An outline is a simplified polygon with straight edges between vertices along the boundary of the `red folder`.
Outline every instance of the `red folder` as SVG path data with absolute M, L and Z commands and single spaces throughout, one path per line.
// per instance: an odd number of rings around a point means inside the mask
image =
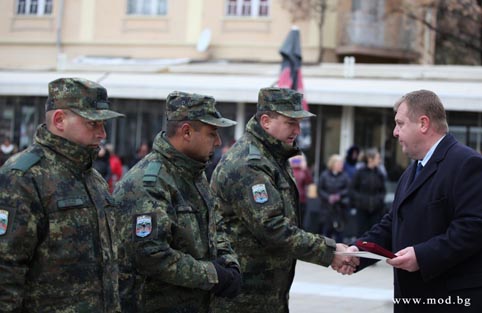
M 358 240 L 355 244 L 359 249 L 383 256 L 389 258 L 393 258 L 397 257 L 395 254 L 388 250 L 375 243 Z

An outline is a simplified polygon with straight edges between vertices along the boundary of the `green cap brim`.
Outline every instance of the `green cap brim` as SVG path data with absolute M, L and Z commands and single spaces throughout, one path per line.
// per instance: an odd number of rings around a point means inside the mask
M 82 110 L 74 108 L 70 108 L 70 110 L 86 119 L 96 121 L 105 120 L 122 117 L 125 117 L 125 115 L 114 111 L 108 110 Z
M 310 112 L 304 110 L 301 110 L 297 111 L 275 111 L 285 116 L 292 118 L 304 118 L 316 116 L 316 115 Z
M 204 123 L 215 126 L 220 127 L 228 127 L 233 126 L 237 124 L 238 123 L 234 121 L 226 118 L 217 118 L 213 116 L 209 115 L 207 115 L 200 117 L 198 120 Z

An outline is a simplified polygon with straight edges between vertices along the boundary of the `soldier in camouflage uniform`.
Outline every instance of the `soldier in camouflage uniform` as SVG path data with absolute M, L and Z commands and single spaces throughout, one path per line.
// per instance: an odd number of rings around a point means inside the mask
M 33 144 L 24 151 L 12 157 L 0 169 L 0 311 L 17 312 L 86 312 L 120 312 L 118 289 L 117 247 L 114 242 L 113 233 L 115 222 L 113 202 L 104 179 L 91 167 L 93 159 L 97 156 L 100 141 L 106 138 L 104 120 L 118 117 L 123 115 L 110 110 L 105 88 L 91 81 L 75 78 L 62 78 L 49 83 L 49 95 L 46 105 L 46 123 L 39 126 L 36 132 Z
M 122 237 L 124 250 L 121 283 L 121 297 L 123 312 L 134 312 L 202 313 L 211 312 L 211 306 L 215 296 L 232 297 L 239 292 L 241 281 L 238 262 L 222 230 L 222 221 L 214 212 L 215 203 L 204 172 L 207 163 L 217 146 L 222 144 L 216 128 L 232 126 L 235 122 L 222 117 L 215 107 L 215 101 L 212 97 L 173 91 L 167 98 L 167 130 L 156 135 L 152 151 L 132 168 L 115 187 L 114 196 L 120 208 L 118 223 L 122 225 Z
M 214 172 L 211 181 L 212 188 L 220 203 L 220 208 L 224 217 L 229 239 L 238 256 L 243 276 L 243 283 L 241 294 L 229 301 L 218 300 L 215 312 L 248 312 L 253 313 L 288 312 L 288 304 L 289 290 L 293 280 L 296 259 L 325 266 L 334 265 L 340 266 L 351 259 L 333 255 L 336 250 L 343 250 L 347 247 L 336 243 L 331 239 L 303 231 L 300 227 L 298 203 L 298 193 L 292 171 L 288 161 L 290 157 L 300 154 L 300 150 L 296 147 L 295 140 L 300 131 L 299 121 L 303 118 L 314 115 L 302 109 L 302 94 L 289 89 L 265 88 L 260 90 L 256 115 L 248 122 L 245 133 L 222 158 Z

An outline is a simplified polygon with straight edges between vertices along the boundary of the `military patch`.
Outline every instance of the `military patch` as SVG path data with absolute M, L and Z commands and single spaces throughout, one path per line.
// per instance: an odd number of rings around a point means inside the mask
M 268 195 L 265 184 L 258 184 L 253 186 L 252 187 L 252 191 L 253 197 L 256 203 L 264 203 L 268 201 Z
M 137 216 L 136 220 L 135 231 L 136 236 L 142 238 L 146 237 L 150 235 L 152 231 L 152 217 L 148 215 L 139 215 L 141 216 Z
M 9 212 L 5 210 L 1 210 L 0 208 L 0 236 L 6 234 L 8 226 L 8 222 L 9 222 L 8 218 L 9 216 Z

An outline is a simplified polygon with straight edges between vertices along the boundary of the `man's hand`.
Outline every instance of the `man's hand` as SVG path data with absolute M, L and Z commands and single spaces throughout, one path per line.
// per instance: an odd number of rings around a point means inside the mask
M 419 270 L 419 267 L 415 252 L 413 247 L 411 246 L 394 253 L 398 256 L 397 257 L 392 259 L 388 259 L 387 262 L 389 264 L 396 268 L 402 269 L 407 271 L 412 272 Z
M 335 254 L 331 266 L 335 271 L 344 275 L 352 275 L 356 268 L 359 264 L 359 258 L 350 256 L 344 256 Z M 355 252 L 359 250 L 356 246 L 347 247 L 349 246 L 343 244 L 337 243 L 336 246 L 336 252 Z

